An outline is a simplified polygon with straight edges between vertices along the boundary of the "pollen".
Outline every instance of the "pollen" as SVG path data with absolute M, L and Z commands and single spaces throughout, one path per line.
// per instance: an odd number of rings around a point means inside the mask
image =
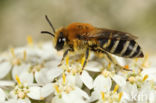
M 109 62 L 107 69 L 109 70 L 111 67 L 111 62 Z
M 32 46 L 33 45 L 33 41 L 31 36 L 29 36 L 28 35 L 27 40 L 28 45 Z
M 66 65 L 69 66 L 69 56 L 67 56 L 66 59 Z
M 25 49 L 24 51 L 23 54 L 23 58 L 25 62 L 26 60 L 27 54 Z
M 104 92 L 101 92 L 101 97 L 104 102 L 105 96 Z
M 129 65 L 125 65 L 124 68 L 128 70 L 129 70 Z
M 136 57 L 135 62 L 138 62 L 138 58 L 137 59 Z
M 120 92 L 119 95 L 118 99 L 119 99 L 120 102 L 123 95 L 123 92 Z
M 143 79 L 143 81 L 147 80 L 148 76 L 149 75 L 145 75 Z
M 66 76 L 64 72 L 62 75 L 62 80 L 63 78 L 62 84 L 65 85 L 66 80 Z
M 15 77 L 18 84 L 19 86 L 21 83 L 20 79 L 18 75 L 15 76 Z
M 113 93 L 117 92 L 118 88 L 119 90 L 119 85 L 115 85 L 113 92 Z
M 15 54 L 14 48 L 11 48 L 10 51 L 12 56 L 15 57 L 16 57 Z
M 81 60 L 81 65 L 82 67 L 85 61 L 85 57 L 83 56 Z
M 54 85 L 54 87 L 57 93 L 59 94 L 60 93 L 59 86 L 58 85 Z

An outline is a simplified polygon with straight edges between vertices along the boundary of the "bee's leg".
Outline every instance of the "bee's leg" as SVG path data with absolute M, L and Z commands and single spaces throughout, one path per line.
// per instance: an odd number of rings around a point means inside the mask
M 86 65 L 88 60 L 89 54 L 89 48 L 87 48 L 86 51 L 85 55 L 85 59 L 83 63 L 82 68 L 80 72 L 80 75 L 84 69 L 84 68 Z
M 127 71 L 130 71 L 119 64 L 118 63 L 115 59 L 115 58 L 110 55 L 109 53 L 105 52 L 104 52 L 108 58 L 110 62 L 111 62 L 118 67 L 123 69 Z
M 63 62 L 69 51 L 71 51 L 71 49 L 67 49 L 64 53 L 60 63 L 58 66 L 61 66 Z

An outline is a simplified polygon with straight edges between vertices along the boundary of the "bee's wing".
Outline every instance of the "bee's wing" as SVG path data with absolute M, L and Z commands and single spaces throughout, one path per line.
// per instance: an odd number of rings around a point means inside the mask
M 135 36 L 129 33 L 125 32 L 123 32 L 115 30 L 100 28 L 96 28 L 96 30 L 89 33 L 89 35 L 85 35 L 88 37 L 86 38 L 95 39 L 113 39 L 128 40 L 134 40 L 138 38 L 138 37 Z

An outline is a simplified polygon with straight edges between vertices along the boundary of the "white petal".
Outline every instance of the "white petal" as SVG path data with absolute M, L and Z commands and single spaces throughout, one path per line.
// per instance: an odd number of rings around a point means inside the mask
M 33 86 L 34 87 L 30 87 L 29 90 L 30 91 L 27 95 L 31 98 L 36 100 L 40 100 L 41 98 L 41 94 L 40 90 L 41 92 L 41 87 Z
M 63 72 L 63 70 L 59 68 L 54 68 L 50 70 L 47 75 L 48 76 L 50 81 L 53 81 L 56 77 L 60 76 Z
M 125 66 L 126 64 L 125 60 L 121 57 L 113 55 L 116 59 L 119 65 L 120 64 L 121 66 Z
M 10 99 L 7 101 L 3 103 L 17 103 L 17 99 Z
M 123 91 L 126 95 L 127 93 L 127 98 L 129 98 L 136 99 L 138 92 L 138 90 L 136 84 L 131 84 L 127 82 L 125 86 L 121 87 L 121 91 Z
M 31 98 L 37 100 L 41 100 L 49 95 L 53 92 L 52 84 L 50 83 L 42 87 L 35 86 L 31 87 L 30 87 L 29 91 L 30 91 L 27 95 Z
M 52 83 L 49 83 L 47 84 L 41 88 L 41 97 L 46 97 L 50 95 L 54 90 L 53 89 Z
M 72 85 L 73 85 L 77 84 L 75 83 L 79 81 L 76 81 L 76 76 L 74 75 L 68 74 L 66 77 L 66 79 L 68 82 L 69 83 Z M 80 79 L 80 81 L 81 81 L 81 80 Z
M 102 64 L 101 66 L 98 62 L 94 62 L 93 61 L 89 62 L 85 68 L 85 70 L 91 71 L 94 72 L 100 72 L 101 70 L 100 69 L 102 68 Z
M 17 100 L 17 96 L 13 90 L 9 92 L 9 95 L 11 99 L 13 99 Z
M 35 72 L 35 78 L 37 82 L 37 83 L 41 84 L 45 84 L 50 82 L 50 81 L 47 74 L 49 73 L 47 72 L 49 72 L 47 68 L 45 68 L 41 69 L 39 72 Z
M 83 96 L 79 95 L 73 91 L 74 92 L 70 92 L 69 94 L 64 93 L 62 94 L 62 98 L 64 101 L 64 103 L 86 103 L 86 101 L 81 97 Z
M 88 100 L 89 98 L 88 94 L 84 91 L 81 89 L 77 87 L 76 87 L 74 91 L 77 95 L 81 96 L 86 99 Z
M 86 86 L 87 87 L 90 89 L 94 88 L 93 87 L 93 80 L 91 76 L 90 77 L 89 73 L 84 70 L 81 75 L 80 78 L 82 81 Z
M 31 101 L 27 98 L 23 99 L 19 99 L 18 98 L 17 103 L 31 103 Z
M 5 100 L 6 96 L 3 90 L 0 88 L 0 103 L 3 103 Z
M 11 81 L 6 81 L 2 80 L 4 81 L 0 81 L 0 87 L 13 86 L 15 85 L 15 82 Z
M 155 83 L 156 81 L 155 77 L 156 79 L 156 74 L 155 76 L 156 72 L 156 68 L 152 67 L 153 68 L 147 68 L 143 70 L 141 74 L 144 75 L 142 76 L 148 75 L 147 81 L 148 80 L 153 80 Z
M 126 84 L 126 79 L 123 77 L 119 75 L 115 75 L 111 78 L 120 86 L 125 86 Z
M 51 41 L 50 43 L 48 42 L 49 43 L 44 43 L 42 46 L 42 55 L 41 55 L 43 59 L 45 59 L 53 55 L 54 57 L 57 52 L 52 45 Z M 45 52 L 46 52 L 46 53 L 45 54 Z
M 98 92 L 99 94 L 101 91 L 106 92 L 110 91 L 112 84 L 111 78 L 109 77 L 105 78 L 104 76 L 100 75 L 99 76 L 98 75 L 94 81 L 94 90 Z
M 19 75 L 20 81 L 24 83 L 29 83 L 27 84 L 31 83 L 29 84 L 33 83 L 33 74 L 32 73 L 24 72 Z
M 100 95 L 101 94 L 96 91 L 93 91 L 91 94 L 91 96 L 89 102 L 92 102 L 98 99 L 99 99 Z
M 156 67 L 151 67 L 153 68 L 149 68 L 143 69 L 142 74 L 156 74 Z
M 151 91 L 150 95 L 149 96 L 149 100 L 150 102 L 148 103 L 156 103 L 156 91 Z
M 76 75 L 75 80 L 76 84 L 74 84 L 80 88 L 82 87 L 83 83 L 81 80 L 79 75 Z
M 62 74 L 63 70 L 58 68 L 49 70 L 48 68 L 44 68 L 40 70 L 40 71 L 35 73 L 35 78 L 38 84 L 39 83 L 43 84 L 51 82 L 57 77 Z
M 19 47 L 21 48 L 16 48 L 14 49 L 15 55 L 17 55 L 21 54 L 23 57 L 23 53 L 26 48 L 24 47 Z M 12 55 L 12 54 L 11 53 L 11 55 Z
M 15 77 L 16 79 L 16 75 L 18 75 L 20 79 L 21 83 L 22 82 L 32 83 L 33 81 L 33 74 L 31 73 L 29 73 L 30 64 L 23 64 L 19 66 L 14 66 L 12 73 L 12 76 L 15 81 L 16 81 Z
M 0 63 L 0 79 L 4 78 L 9 72 L 11 68 L 12 65 L 8 62 L 4 62 Z
M 51 103 L 66 103 L 63 99 L 58 97 L 59 96 L 55 96 L 54 99 L 53 97 Z
M 68 83 L 72 84 L 70 85 L 75 85 L 81 88 L 83 84 L 83 82 L 81 80 L 79 75 L 75 75 L 69 74 L 66 76 L 66 81 L 68 81 Z

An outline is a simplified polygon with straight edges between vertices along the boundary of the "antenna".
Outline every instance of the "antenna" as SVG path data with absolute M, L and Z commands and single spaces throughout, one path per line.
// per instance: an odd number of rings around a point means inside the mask
M 41 31 L 42 34 L 48 34 L 54 37 L 56 36 L 50 32 L 46 31 Z
M 45 15 L 45 17 L 47 21 L 51 27 L 54 33 L 55 33 L 55 29 L 50 20 L 49 20 L 47 15 Z
M 49 16 L 45 15 L 45 18 L 49 24 L 52 29 L 52 30 L 55 34 L 55 29 L 48 17 Z M 54 37 L 56 36 L 52 33 L 48 31 L 41 31 L 41 33 L 49 34 Z

